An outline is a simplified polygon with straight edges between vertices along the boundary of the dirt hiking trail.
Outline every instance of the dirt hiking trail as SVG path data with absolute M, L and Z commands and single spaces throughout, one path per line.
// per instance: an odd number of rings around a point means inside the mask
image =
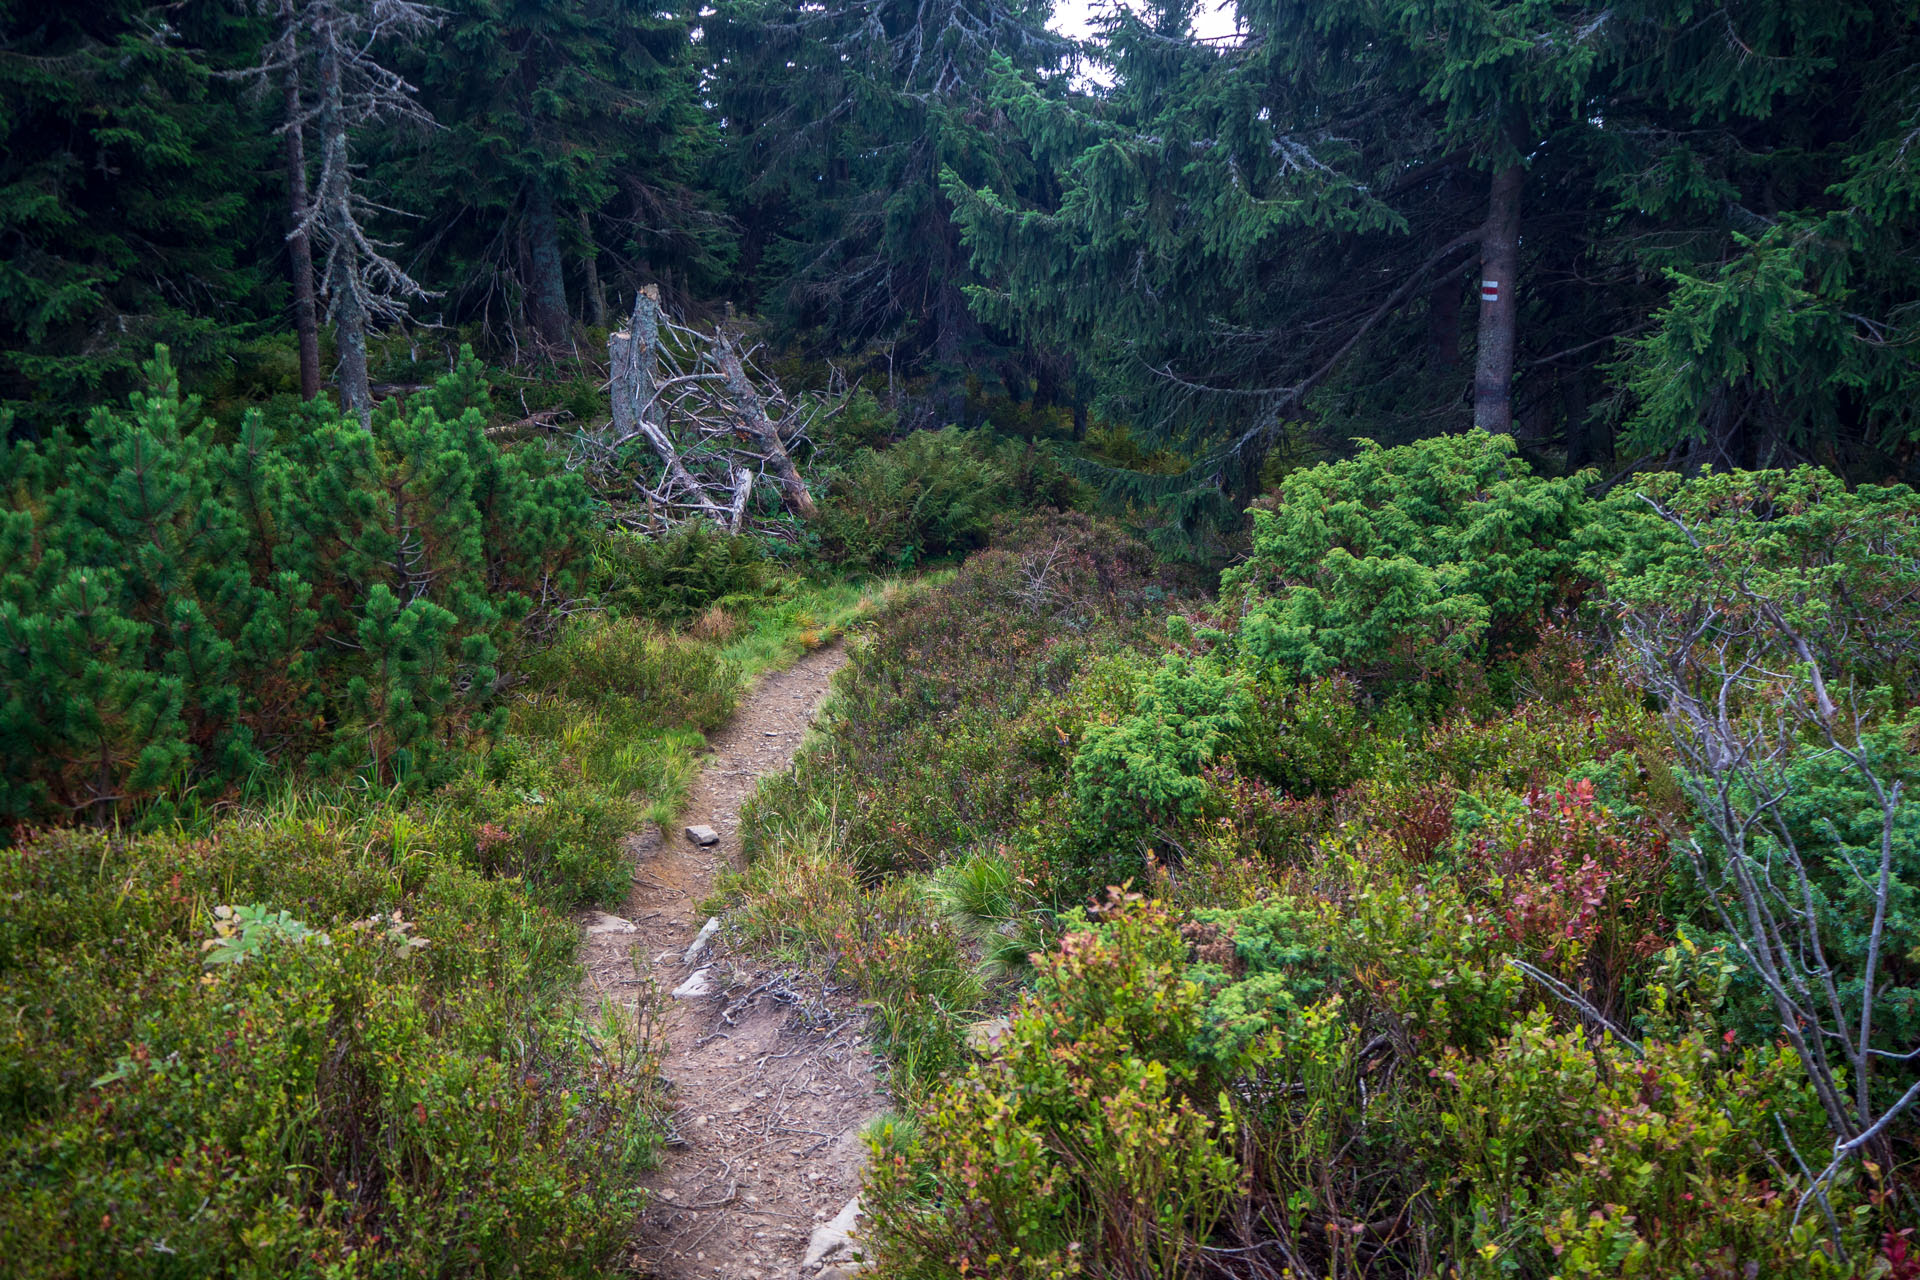
M 844 1232 L 864 1158 L 858 1132 L 886 1106 L 861 1015 L 849 994 L 816 976 L 757 968 L 751 958 L 727 954 L 722 932 L 710 932 L 693 962 L 684 961 L 709 919 L 698 908 L 721 868 L 740 865 L 739 810 L 761 777 L 786 770 L 846 655 L 838 645 L 813 652 L 789 669 L 768 676 L 744 696 L 734 718 L 712 738 L 712 753 L 692 789 L 681 823 L 668 832 L 651 828 L 630 838 L 633 884 L 620 916 L 590 913 L 582 950 L 587 996 L 635 1009 L 657 1001 L 671 1133 L 661 1168 L 643 1180 L 650 1194 L 629 1261 L 632 1271 L 655 1280 L 843 1280 L 859 1270 Z M 681 827 L 709 827 L 717 842 L 702 848 Z

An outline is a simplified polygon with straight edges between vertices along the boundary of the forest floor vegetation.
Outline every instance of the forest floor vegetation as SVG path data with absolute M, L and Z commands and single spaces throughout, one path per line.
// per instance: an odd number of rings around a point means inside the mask
M 746 814 L 747 869 L 727 887 L 738 928 L 780 954 L 831 963 L 869 999 L 896 1109 L 871 1135 L 869 1248 L 882 1276 L 1913 1276 L 1916 990 L 1920 988 L 1920 829 L 1914 809 L 1918 503 L 1907 489 L 1847 490 L 1820 471 L 1663 476 L 1596 500 L 1581 480 L 1534 477 L 1499 437 L 1466 435 L 1296 471 L 1256 507 L 1251 550 L 1212 597 L 1184 586 L 1116 528 L 1082 516 L 1041 517 L 999 539 L 940 588 L 900 602 L 852 652 L 840 698 L 790 775 L 765 783 Z
M 370 435 L 316 407 L 295 435 L 202 422 L 161 365 L 130 413 L 98 413 L 86 435 L 6 447 L 0 625 L 8 639 L 0 700 L 10 837 L 0 845 L 0 1240 L 12 1275 L 597 1275 L 629 1243 L 668 1124 L 650 1024 L 579 999 L 579 911 L 620 905 L 633 884 L 626 838 L 648 820 L 671 824 L 693 794 L 708 733 L 726 723 L 751 682 L 831 643 L 897 587 L 817 579 L 724 544 L 689 557 L 592 528 L 586 496 L 536 450 L 499 448 L 484 433 L 486 389 L 473 361 L 408 404 L 383 406 Z M 714 572 L 714 559 L 753 564 L 748 573 Z

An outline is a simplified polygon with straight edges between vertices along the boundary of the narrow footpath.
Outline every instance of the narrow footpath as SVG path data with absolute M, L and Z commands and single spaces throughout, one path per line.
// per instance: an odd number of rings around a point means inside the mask
M 861 1015 L 849 994 L 817 976 L 758 968 L 750 957 L 728 955 L 722 935 L 699 909 L 720 869 L 740 865 L 739 810 L 761 777 L 787 769 L 846 655 L 833 645 L 762 681 L 746 695 L 732 720 L 712 738 L 712 754 L 694 785 L 681 825 L 664 832 L 652 828 L 631 838 L 633 888 L 620 915 L 589 915 L 582 952 L 589 997 L 635 1008 L 656 1001 L 672 1132 L 662 1167 L 645 1181 L 650 1195 L 630 1262 L 635 1273 L 657 1280 L 845 1280 L 859 1270 L 845 1232 L 854 1219 L 863 1156 L 860 1129 L 886 1106 Z M 715 843 L 699 845 L 681 827 L 709 828 Z

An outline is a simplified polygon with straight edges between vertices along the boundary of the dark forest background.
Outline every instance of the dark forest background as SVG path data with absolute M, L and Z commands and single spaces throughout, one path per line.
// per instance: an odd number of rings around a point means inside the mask
M 1914 479 L 1916 7 L 1908 3 L 1246 0 L 1235 37 L 1195 39 L 1183 2 L 1102 8 L 1086 43 L 1050 31 L 1048 4 L 998 0 L 724 0 L 715 8 L 618 0 L 246 0 L 14 2 L 0 7 L 0 386 L 14 434 L 36 434 L 134 390 L 157 342 L 217 410 L 290 401 L 335 385 L 350 402 L 433 380 L 463 342 L 533 382 L 589 378 L 638 288 L 656 284 L 670 309 L 701 319 L 736 313 L 814 379 L 828 360 L 923 426 L 973 422 L 1062 437 L 1122 423 L 1130 439 L 1084 453 L 1187 526 L 1258 491 L 1262 469 L 1343 450 L 1355 435 L 1394 443 L 1482 425 L 1511 431 L 1534 463 L 1554 470 L 1822 464 L 1856 480 Z

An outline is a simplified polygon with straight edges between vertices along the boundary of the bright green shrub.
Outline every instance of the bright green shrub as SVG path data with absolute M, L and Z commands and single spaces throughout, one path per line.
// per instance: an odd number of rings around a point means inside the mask
M 1294 471 L 1283 482 L 1271 505 L 1255 507 L 1252 553 L 1245 563 L 1222 576 L 1222 594 L 1237 605 L 1235 640 L 1249 665 L 1310 677 L 1341 669 L 1368 680 L 1458 678 L 1505 649 L 1526 647 L 1551 610 L 1570 599 L 1577 585 L 1578 534 L 1588 514 L 1584 478 L 1549 479 L 1532 475 L 1508 437 L 1475 432 L 1388 449 L 1369 444 L 1351 460 Z
M 454 374 L 408 408 L 388 401 L 369 432 L 316 403 L 305 411 L 295 438 L 277 440 L 254 413 L 227 444 L 179 390 L 162 350 L 126 413 L 96 410 L 84 435 L 0 447 L 0 818 L 55 814 L 101 822 L 192 787 L 215 797 L 260 772 L 306 764 L 384 785 L 432 775 L 448 741 L 488 727 L 502 644 L 520 619 L 568 599 L 576 587 L 588 519 L 584 490 L 529 451 L 503 453 L 485 437 L 479 365 L 468 355 Z
M 630 616 L 672 623 L 683 622 L 705 609 L 733 597 L 757 596 L 767 583 L 767 556 L 762 542 L 750 537 L 730 535 L 702 519 L 683 523 L 664 536 L 652 537 L 625 530 L 610 531 L 594 547 L 594 578 L 601 605 Z
M 612 1027 L 586 1032 L 573 1021 L 575 926 L 532 902 L 519 884 L 480 876 L 463 854 L 464 816 L 381 812 L 355 822 L 322 812 L 226 825 L 204 840 L 50 831 L 0 851 L 0 1116 L 0 1247 L 14 1276 L 595 1276 L 626 1237 L 639 1202 L 633 1176 L 652 1151 L 643 1048 Z
M 1090 724 L 1070 766 L 1078 822 L 1110 839 L 1122 840 L 1157 823 L 1196 818 L 1207 790 L 1201 767 L 1212 761 L 1228 737 L 1243 727 L 1251 701 L 1244 677 L 1209 658 L 1170 654 L 1163 657 L 1138 690 L 1129 712 L 1114 722 Z
M 985 546 L 994 520 L 1008 505 L 1010 480 L 978 438 L 956 427 L 938 431 L 915 431 L 886 450 L 863 450 L 825 476 L 820 513 L 808 526 L 823 559 L 834 566 L 896 569 Z
M 1290 901 L 1276 899 L 1235 910 L 1209 909 L 1197 911 L 1180 932 L 1194 953 L 1190 974 L 1213 994 L 1203 1014 L 1202 1024 L 1188 1044 L 1188 1053 L 1198 1062 L 1208 1064 L 1229 1077 L 1246 1062 L 1248 1053 L 1277 1026 L 1291 1024 L 1295 1013 L 1324 995 L 1329 984 L 1328 952 L 1314 916 Z

